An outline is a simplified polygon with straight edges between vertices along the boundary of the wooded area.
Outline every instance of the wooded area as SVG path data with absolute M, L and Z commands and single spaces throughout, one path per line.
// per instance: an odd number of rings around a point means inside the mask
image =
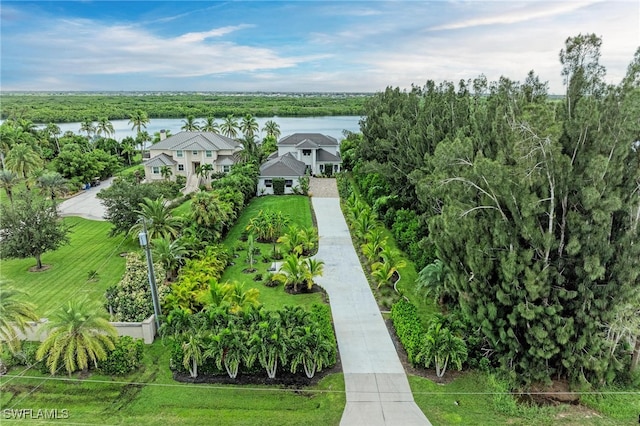
M 367 101 L 361 135 L 350 135 L 341 147 L 346 166 L 351 167 L 361 193 L 419 267 L 429 266 L 439 274 L 424 274 L 425 290 L 441 304 L 443 311 L 466 322 L 481 337 L 479 345 L 469 348 L 470 357 L 485 357 L 523 384 L 568 377 L 573 383 L 601 384 L 627 381 L 637 368 L 640 349 L 640 141 L 640 48 L 636 53 L 623 80 L 618 85 L 607 85 L 604 67 L 599 64 L 601 40 L 593 34 L 569 38 L 559 56 L 567 92 L 564 100 L 548 100 L 547 86 L 531 71 L 523 83 L 504 78 L 490 83 L 483 75 L 471 81 L 433 83 L 406 91 L 388 88 Z
M 106 116 L 107 120 L 128 119 L 133 111 L 142 110 L 146 112 L 149 118 L 215 117 L 220 118 L 232 115 L 239 117 L 248 114 L 259 117 L 290 116 L 360 115 L 363 111 L 364 102 L 370 96 L 363 94 L 258 94 L 254 95 L 244 94 L 150 93 L 130 93 L 125 92 L 110 94 L 66 93 L 55 94 L 47 93 L 0 93 L 0 118 L 25 119 L 37 123 L 57 123 L 89 120 L 96 121 Z

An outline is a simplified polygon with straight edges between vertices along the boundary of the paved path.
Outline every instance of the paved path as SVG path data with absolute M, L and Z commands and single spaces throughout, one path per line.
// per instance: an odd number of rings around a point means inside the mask
M 114 178 L 110 178 L 102 181 L 100 186 L 89 188 L 91 189 L 83 190 L 78 194 L 68 199 L 59 204 L 58 209 L 61 216 L 79 216 L 87 219 L 94 220 L 104 221 L 105 208 L 101 202 L 96 196 L 99 191 L 110 186 Z
M 347 403 L 341 421 L 341 426 L 366 426 L 389 425 L 400 426 L 419 425 L 423 426 L 431 424 L 415 403 L 403 368 L 353 247 L 347 225 L 341 211 L 338 198 L 322 198 L 314 196 L 312 201 L 318 223 L 320 242 L 317 258 L 325 262 L 323 276 L 316 279 L 329 295 L 346 387 Z

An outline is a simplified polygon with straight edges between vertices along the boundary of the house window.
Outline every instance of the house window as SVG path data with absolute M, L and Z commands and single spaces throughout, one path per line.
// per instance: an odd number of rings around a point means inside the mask
M 183 152 L 182 150 L 178 150 L 176 151 L 176 155 L 178 158 L 182 158 L 183 156 Z
M 265 182 L 265 187 L 272 187 L 272 180 L 270 179 L 266 179 Z
M 182 164 L 178 164 L 178 171 L 184 171 L 184 165 Z
M 311 154 L 311 150 L 309 149 L 303 149 L 303 156 L 310 156 Z
M 208 158 L 212 158 L 212 152 L 211 150 L 207 150 L 206 153 L 206 157 Z
M 194 150 L 193 149 L 192 154 L 193 156 L 197 156 L 198 155 L 198 151 Z
M 222 171 L 225 173 L 229 173 L 230 171 L 230 165 L 223 165 L 222 167 Z
M 156 166 L 152 167 L 152 173 L 155 174 L 159 174 L 160 172 L 160 168 Z
M 285 187 L 290 187 L 288 188 L 292 187 L 293 183 L 293 180 L 285 180 Z

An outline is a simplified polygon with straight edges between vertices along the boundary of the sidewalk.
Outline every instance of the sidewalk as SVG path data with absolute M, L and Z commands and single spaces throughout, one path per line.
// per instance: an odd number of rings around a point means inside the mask
M 329 295 L 345 381 L 347 402 L 341 421 L 341 426 L 412 425 L 431 425 L 414 401 L 406 375 L 364 274 L 353 246 L 346 223 L 341 211 L 338 198 L 323 198 L 313 197 L 312 201 L 318 224 L 320 243 L 317 258 L 324 261 L 324 275 L 316 279 Z

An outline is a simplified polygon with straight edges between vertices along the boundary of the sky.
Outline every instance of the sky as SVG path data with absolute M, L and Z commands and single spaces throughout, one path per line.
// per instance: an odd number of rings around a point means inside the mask
M 0 90 L 5 91 L 233 91 L 298 92 L 378 92 L 389 86 L 404 88 L 424 85 L 427 80 L 456 82 L 485 75 L 490 82 L 502 76 L 522 82 L 531 69 L 544 81 L 548 81 L 550 94 L 564 93 L 558 55 L 568 37 L 592 32 L 603 38 L 600 63 L 607 68 L 607 82 L 619 83 L 640 44 L 640 0 L 504 1 L 228 1 L 163 2 L 149 1 L 0 1 Z

